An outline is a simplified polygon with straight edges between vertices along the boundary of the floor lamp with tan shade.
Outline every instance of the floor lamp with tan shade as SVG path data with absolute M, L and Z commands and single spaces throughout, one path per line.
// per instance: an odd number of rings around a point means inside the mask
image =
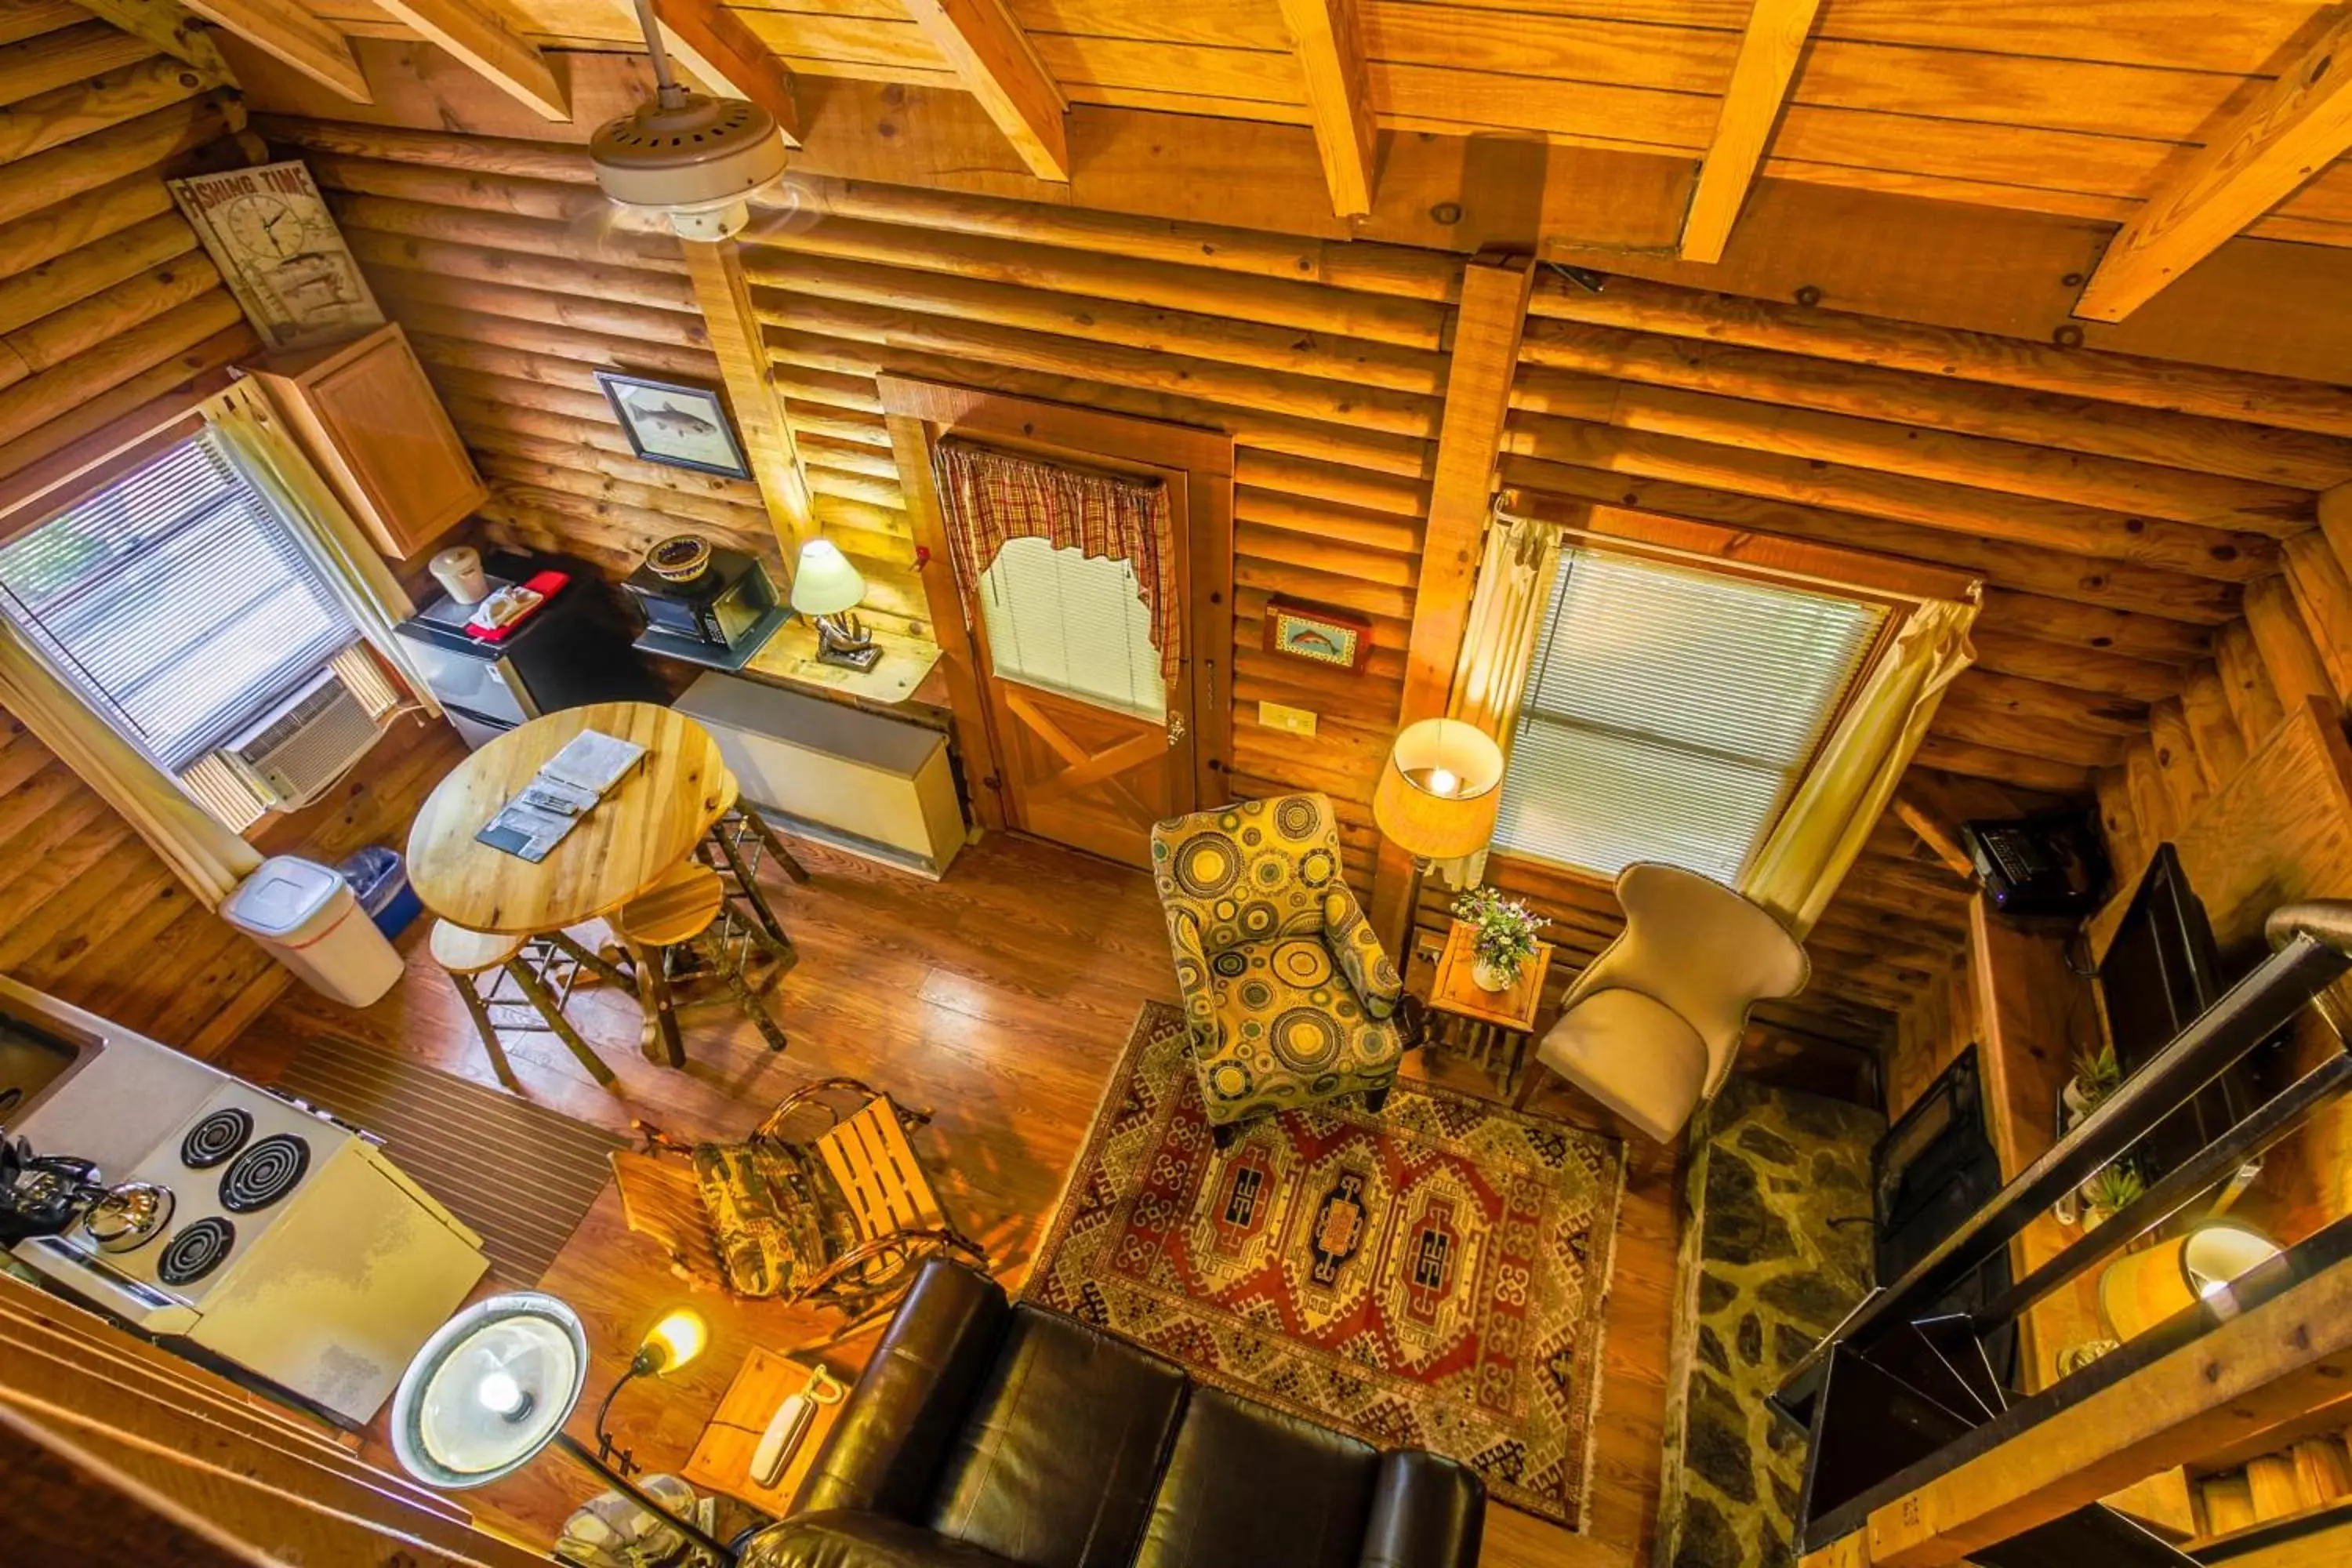
M 1496 820 L 1504 767 L 1503 752 L 1495 740 L 1475 725 L 1460 720 L 1438 718 L 1417 721 L 1399 732 L 1380 776 L 1372 803 L 1375 824 L 1386 837 L 1414 858 L 1405 902 L 1405 942 L 1409 949 L 1423 879 L 1431 864 L 1473 854 L 1488 846 Z

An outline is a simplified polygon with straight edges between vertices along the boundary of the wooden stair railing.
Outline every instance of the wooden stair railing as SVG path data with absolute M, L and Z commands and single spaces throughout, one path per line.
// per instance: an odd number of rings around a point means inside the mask
M 450 1500 L 359 1459 L 323 1426 L 259 1400 L 235 1384 L 18 1279 L 0 1272 L 0 1498 L 15 1540 L 24 1521 L 38 1520 L 34 1562 L 111 1561 L 157 1565 L 306 1563 L 414 1565 L 417 1568 L 525 1568 L 551 1559 L 479 1528 Z
M 1998 1419 L 1964 1442 L 1967 1456 L 1870 1510 L 1862 1528 L 1806 1554 L 1801 1568 L 1927 1568 L 1957 1563 L 2161 1470 L 2306 1427 L 2315 1412 L 2331 1410 L 2352 1421 L 2352 1258 L 2342 1237 L 2322 1234 L 2335 1260 L 2120 1377 L 2105 1380 L 2042 1420 L 2009 1434 Z

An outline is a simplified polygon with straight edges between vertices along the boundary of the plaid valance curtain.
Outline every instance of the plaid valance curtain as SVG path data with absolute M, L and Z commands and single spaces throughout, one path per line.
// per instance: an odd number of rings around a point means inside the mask
M 1176 572 L 1171 506 L 1165 484 L 1065 467 L 950 437 L 937 443 L 934 467 L 945 506 L 953 565 L 967 594 L 977 596 L 980 578 L 1005 542 L 1015 538 L 1045 538 L 1055 548 L 1080 550 L 1087 557 L 1124 560 L 1131 565 L 1150 618 L 1162 679 L 1172 689 L 1180 660 L 1181 595 Z

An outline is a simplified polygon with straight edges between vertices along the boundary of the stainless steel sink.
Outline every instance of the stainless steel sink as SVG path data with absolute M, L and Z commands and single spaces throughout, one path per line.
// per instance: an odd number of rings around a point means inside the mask
M 77 1064 L 83 1047 L 74 1038 L 14 1015 L 11 1011 L 0 1006 L 0 1127 L 15 1121 L 17 1112 Z

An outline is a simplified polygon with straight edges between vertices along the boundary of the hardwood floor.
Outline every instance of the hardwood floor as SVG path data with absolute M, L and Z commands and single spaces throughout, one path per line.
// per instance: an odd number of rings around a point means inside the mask
M 792 1044 L 776 1056 L 722 998 L 685 1016 L 689 1064 L 680 1071 L 653 1066 L 637 1053 L 635 999 L 583 988 L 572 1014 L 619 1077 L 614 1090 L 600 1089 L 558 1042 L 544 1035 L 509 1036 L 508 1052 L 530 1099 L 582 1120 L 625 1131 L 637 1118 L 682 1134 L 740 1134 L 798 1083 L 835 1073 L 864 1079 L 937 1115 L 918 1145 L 939 1176 L 943 1203 L 989 1249 L 1006 1285 L 1018 1287 L 1139 1005 L 1175 994 L 1162 924 L 1148 877 L 1052 846 L 999 834 L 964 854 L 936 885 L 811 846 L 800 851 L 814 880 L 771 889 L 800 956 L 771 997 Z M 1512 1509 L 1489 1508 L 1485 1568 L 1581 1568 L 1646 1563 L 1653 1532 L 1676 1228 L 1673 1162 L 1655 1158 L 1628 1183 L 1611 1289 L 1591 1529 L 1580 1537 Z M 712 1323 L 711 1351 L 676 1376 L 629 1389 L 614 1406 L 614 1427 L 650 1469 L 681 1466 L 748 1349 L 824 1354 L 837 1372 L 855 1373 L 879 1326 L 841 1338 L 835 1314 L 704 1293 L 692 1299 Z M 422 921 L 404 941 L 409 974 L 381 1004 L 348 1010 L 296 987 L 243 1035 L 222 1065 L 265 1081 L 302 1039 L 324 1032 L 390 1046 L 489 1085 L 497 1080 L 448 982 L 424 952 Z M 647 1322 L 689 1293 L 642 1239 L 627 1234 L 609 1188 L 575 1233 L 543 1284 L 582 1312 L 595 1356 L 592 1396 L 618 1373 Z M 543 1544 L 596 1486 L 585 1473 L 551 1454 L 517 1476 L 459 1499 L 485 1522 Z M 1482 1071 L 1462 1059 L 1419 1052 L 1406 1069 L 1471 1092 L 1496 1093 Z M 1534 1109 L 1583 1121 L 1599 1114 L 1549 1075 Z M 585 1439 L 591 1413 L 584 1406 L 571 1426 Z

